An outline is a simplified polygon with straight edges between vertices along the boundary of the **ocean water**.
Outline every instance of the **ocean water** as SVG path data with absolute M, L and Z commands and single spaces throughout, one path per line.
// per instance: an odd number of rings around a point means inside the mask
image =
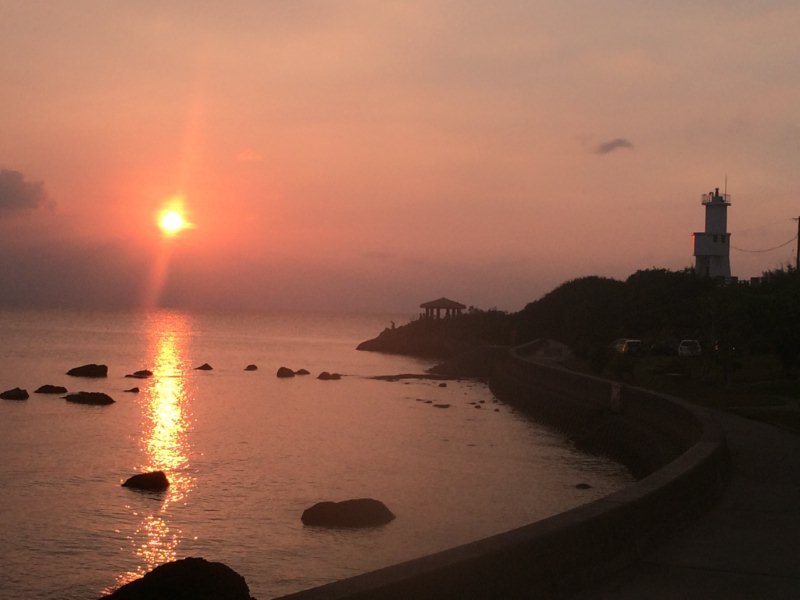
M 424 371 L 432 362 L 354 350 L 359 341 L 373 337 L 391 322 L 407 322 L 403 315 L 195 314 L 174 311 L 126 312 L 37 311 L 0 309 L 0 389 L 27 388 L 30 400 L 0 402 L 0 598 L 93 599 L 167 561 L 193 555 L 224 562 L 246 578 L 253 596 L 262 600 L 406 560 L 520 526 L 603 496 L 632 481 L 625 469 L 609 461 L 579 453 L 564 440 L 495 400 L 484 383 L 450 380 L 445 388 L 430 380 L 379 381 L 370 376 Z M 398 517 L 386 526 L 362 530 L 325 530 L 301 525 L 301 512 L 318 501 L 372 496 L 383 501 Z M 63 385 L 70 391 L 102 391 L 117 400 L 110 406 L 72 405 L 59 397 L 32 393 L 43 384 Z M 154 468 L 166 471 L 172 484 L 165 493 L 142 493 L 119 486 L 128 476 Z M 109 365 L 107 379 L 72 378 L 64 374 L 72 367 L 93 362 Z M 281 379 L 274 376 L 279 366 L 309 369 L 310 376 Z M 155 376 L 140 381 L 123 375 L 148 368 Z M 316 379 L 323 370 L 344 374 L 339 382 Z M 193 369 L 206 361 L 212 371 Z M 592 489 L 576 489 L 578 483 L 589 483 Z M 243 371 L 252 362 L 258 371 Z M 138 394 L 123 391 L 138 385 Z

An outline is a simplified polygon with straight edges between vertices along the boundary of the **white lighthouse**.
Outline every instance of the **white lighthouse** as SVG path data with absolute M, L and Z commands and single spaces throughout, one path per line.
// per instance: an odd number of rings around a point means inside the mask
M 730 195 L 725 193 L 720 194 L 718 187 L 712 192 L 702 195 L 701 204 L 705 206 L 705 231 L 693 233 L 695 263 L 695 270 L 700 275 L 715 278 L 723 278 L 728 281 L 731 276 L 729 252 L 730 248 L 730 235 L 727 231 L 727 208 L 730 204 Z

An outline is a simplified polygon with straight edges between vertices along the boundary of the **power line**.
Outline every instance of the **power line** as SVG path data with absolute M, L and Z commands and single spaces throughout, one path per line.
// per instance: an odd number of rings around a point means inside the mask
M 774 229 L 778 225 L 785 226 L 787 221 L 786 217 L 782 219 L 768 222 L 764 222 L 759 224 L 744 228 L 738 227 L 735 228 L 734 232 L 736 235 L 740 235 L 744 233 L 757 232 L 762 232 L 768 229 Z
M 788 245 L 794 242 L 799 237 L 795 236 L 784 243 L 774 247 L 766 249 L 745 249 L 736 247 L 732 245 L 730 247 L 735 250 L 743 252 L 754 253 L 763 253 L 768 252 L 779 249 Z

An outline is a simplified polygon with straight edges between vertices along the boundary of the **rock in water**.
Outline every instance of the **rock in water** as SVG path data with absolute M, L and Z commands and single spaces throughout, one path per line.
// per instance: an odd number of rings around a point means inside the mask
M 213 370 L 213 367 L 207 363 L 205 363 L 195 368 L 195 370 Z
M 63 394 L 67 393 L 67 389 L 65 387 L 48 384 L 44 384 L 46 385 L 41 386 L 35 390 L 35 393 L 46 394 Z
M 151 377 L 154 374 L 149 370 L 146 369 L 142 370 L 138 370 L 133 373 L 124 375 L 127 378 L 137 378 L 142 379 Z
M 67 375 L 78 377 L 87 377 L 98 378 L 107 377 L 107 373 L 108 369 L 106 365 L 92 363 L 73 368 L 68 371 Z
M 28 391 L 17 387 L 0 393 L 0 398 L 8 400 L 27 400 L 29 397 Z
M 228 566 L 218 562 L 211 562 L 201 558 L 188 557 L 184 559 L 160 565 L 146 575 L 123 586 L 104 598 L 114 600 L 252 600 L 246 580 Z
M 131 387 L 133 388 L 125 389 L 124 392 L 131 393 L 138 393 L 140 392 L 140 388 L 138 387 Z
M 339 502 L 320 502 L 304 511 L 301 518 L 302 522 L 306 525 L 330 527 L 368 527 L 382 525 L 395 519 L 395 515 L 380 501 L 368 498 L 352 499 Z
M 341 375 L 338 373 L 332 373 L 325 371 L 324 371 L 319 374 L 318 379 L 323 380 L 337 380 L 341 379 Z
M 304 368 L 302 368 L 293 372 L 295 373 L 293 374 L 300 376 L 307 375 L 311 374 L 309 373 L 311 372 Z
M 296 376 L 293 370 L 283 366 L 277 370 L 276 376 L 280 378 L 290 378 Z
M 247 371 L 254 371 L 258 370 L 258 369 L 257 365 L 253 364 L 250 364 L 246 366 L 244 370 Z
M 170 486 L 168 479 L 163 471 L 154 471 L 135 475 L 127 479 L 121 486 L 126 487 L 145 490 L 156 491 L 164 491 Z
M 93 405 L 104 405 L 113 404 L 115 401 L 109 396 L 104 393 L 98 392 L 87 392 L 81 391 L 76 393 L 68 394 L 64 397 L 68 402 Z

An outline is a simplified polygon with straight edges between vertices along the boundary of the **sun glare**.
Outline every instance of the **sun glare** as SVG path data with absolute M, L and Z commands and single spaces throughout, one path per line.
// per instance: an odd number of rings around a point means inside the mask
M 191 224 L 187 221 L 183 205 L 182 198 L 175 197 L 164 207 L 158 215 L 157 224 L 162 233 L 166 237 L 172 237 L 185 230 L 190 228 Z
M 165 234 L 172 234 L 176 233 L 185 227 L 186 224 L 184 219 L 180 213 L 176 211 L 169 211 L 164 213 L 160 220 L 160 227 Z

